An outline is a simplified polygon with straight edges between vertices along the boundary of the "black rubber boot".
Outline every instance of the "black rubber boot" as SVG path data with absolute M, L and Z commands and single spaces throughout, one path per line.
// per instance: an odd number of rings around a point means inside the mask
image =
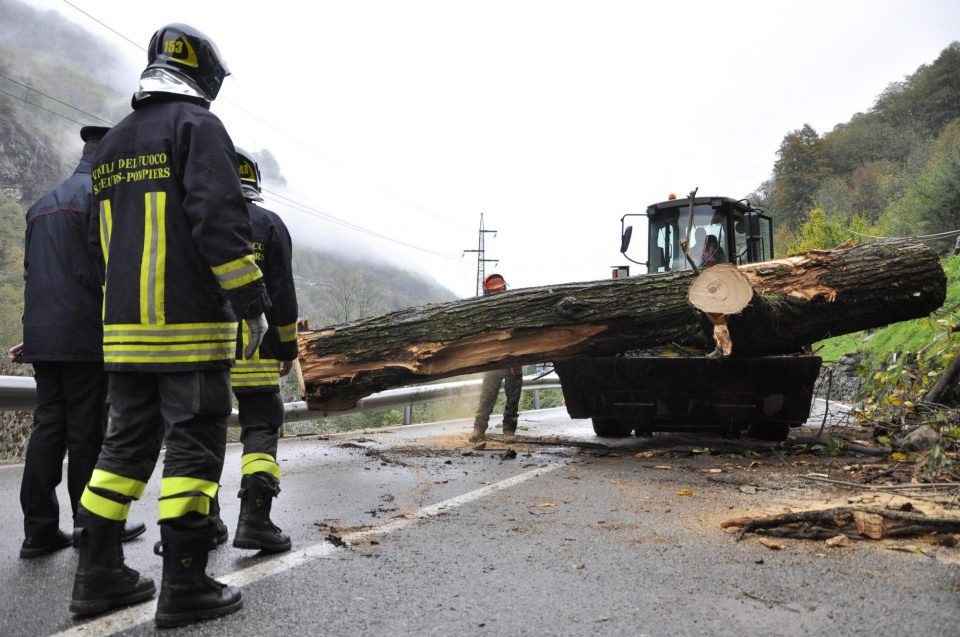
M 237 548 L 260 550 L 271 553 L 288 551 L 292 545 L 290 537 L 272 523 L 270 516 L 272 501 L 280 492 L 279 481 L 271 475 L 264 473 L 245 474 L 241 481 L 241 488 L 237 496 L 241 499 L 241 508 L 233 544 Z
M 212 540 L 215 548 L 228 540 L 229 534 L 227 526 L 223 521 L 220 515 L 219 492 L 214 497 L 211 502 L 210 511 Z
M 212 535 L 208 524 L 187 530 L 180 530 L 166 523 L 161 525 L 161 541 L 155 545 L 154 552 L 163 557 L 163 571 L 161 588 L 154 621 L 158 627 L 171 627 L 187 625 L 202 620 L 224 616 L 240 610 L 242 606 L 242 596 L 240 590 L 218 582 L 206 574 L 208 553 L 212 545 Z
M 146 532 L 146 528 L 144 523 L 131 524 L 125 523 L 123 529 L 121 540 L 124 543 L 128 542 L 136 538 Z
M 90 615 L 102 613 L 113 608 L 137 603 L 150 599 L 156 591 L 153 580 L 139 575 L 137 571 L 125 566 L 121 542 L 124 526 L 123 521 L 112 521 L 95 515 L 82 508 L 78 513 L 74 539 L 79 549 L 78 567 L 75 578 L 70 609 L 76 615 Z

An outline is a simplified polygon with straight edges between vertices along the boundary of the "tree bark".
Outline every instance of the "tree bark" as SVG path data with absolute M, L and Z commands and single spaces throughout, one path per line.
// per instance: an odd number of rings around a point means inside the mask
M 703 347 L 711 346 L 713 324 L 688 302 L 687 293 L 696 276 L 693 272 L 674 272 L 621 279 L 520 289 L 499 294 L 413 308 L 300 334 L 299 343 L 305 398 L 310 409 L 348 409 L 364 396 L 385 389 L 462 374 L 584 355 L 604 355 L 674 343 Z M 926 315 L 941 305 L 945 295 L 945 277 L 936 254 L 918 242 L 874 243 L 836 251 L 820 251 L 738 268 L 753 290 L 741 314 L 723 314 L 732 342 L 732 355 L 793 353 L 823 338 Z

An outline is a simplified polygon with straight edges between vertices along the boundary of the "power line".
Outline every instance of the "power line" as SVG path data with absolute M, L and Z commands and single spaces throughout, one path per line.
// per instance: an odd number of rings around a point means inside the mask
M 317 209 L 264 188 L 263 192 L 282 201 L 278 202 L 296 210 L 310 214 L 319 218 L 344 227 L 413 249 L 435 256 L 454 261 L 461 262 L 459 258 L 397 239 L 344 220 L 331 214 Z
M 146 51 L 146 48 L 106 24 L 67 0 L 63 0 L 65 4 L 66 4 L 89 18 L 128 42 L 138 48 L 142 51 Z
M 66 107 L 76 111 L 107 124 L 113 127 L 114 123 L 107 120 L 96 115 L 62 101 L 39 90 L 29 86 L 7 76 L 0 74 L 0 78 L 34 92 L 42 96 Z
M 65 115 L 30 101 L 0 88 L 0 92 L 30 105 L 58 116 L 76 124 L 83 126 L 84 124 Z
M 343 171 L 349 173 L 353 172 L 340 163 L 307 144 L 300 138 L 290 134 L 277 127 L 231 100 L 224 97 L 223 101 L 264 125 L 268 127 L 321 158 Z M 472 231 L 469 228 L 431 211 L 424 207 L 403 197 L 396 193 L 373 182 L 376 189 L 393 198 L 428 215 L 462 230 Z M 77 6 L 67 0 L 63 0 L 63 2 L 136 47 L 142 51 L 147 51 L 144 47 Z
M 889 237 L 874 235 L 863 233 L 851 229 L 847 229 L 853 234 L 869 238 L 880 240 L 898 240 L 911 238 L 922 241 L 925 240 L 933 240 L 945 238 L 952 236 L 960 235 L 960 230 L 953 230 L 927 235 L 896 237 Z

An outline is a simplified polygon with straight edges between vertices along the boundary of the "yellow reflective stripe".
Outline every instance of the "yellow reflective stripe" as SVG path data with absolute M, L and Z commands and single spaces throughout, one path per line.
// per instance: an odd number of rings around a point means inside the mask
M 110 238 L 112 230 L 112 214 L 110 200 L 102 200 L 100 203 L 99 214 L 101 247 L 105 266 L 108 261 L 109 253 Z
M 262 273 L 257 265 L 253 253 L 234 260 L 211 268 L 221 286 L 225 290 L 231 290 L 245 285 L 262 277 Z
M 159 517 L 160 521 L 169 519 L 182 517 L 190 513 L 196 512 L 202 515 L 209 515 L 211 499 L 203 495 L 197 496 L 163 498 L 158 501 Z
M 246 360 L 239 358 L 231 369 L 231 382 L 234 387 L 277 387 L 280 383 L 280 361 L 276 359 Z
M 100 201 L 99 218 L 101 247 L 105 269 L 108 263 L 110 240 L 112 229 L 112 214 L 110 201 L 106 199 Z M 101 319 L 105 319 L 106 283 L 105 280 L 101 287 L 103 301 L 101 305 Z
M 165 210 L 166 192 L 160 191 L 155 193 L 155 206 L 156 226 L 155 230 L 156 242 L 156 256 L 154 274 L 155 281 L 154 288 L 154 301 L 157 324 L 165 324 L 165 297 L 166 233 Z
M 109 324 L 104 326 L 104 343 L 119 343 L 128 341 L 149 342 L 190 341 L 198 342 L 227 340 L 233 343 L 236 337 L 237 323 L 233 322 L 225 323 L 200 323 L 178 324 L 149 325 L 131 324 Z
M 165 345 L 127 344 L 103 344 L 104 361 L 110 363 L 164 363 L 187 362 L 220 361 L 230 361 L 235 355 L 234 342 L 201 344 L 193 343 L 170 343 Z
M 246 321 L 240 321 L 240 351 L 244 352 L 249 342 L 249 327 Z M 246 360 L 255 361 L 259 360 L 259 346 L 251 358 Z
M 239 359 L 235 362 L 234 372 L 256 372 L 260 371 L 267 372 L 279 372 L 280 366 L 279 360 L 271 359 L 262 359 L 258 361 Z
M 145 192 L 144 199 L 145 204 L 144 221 L 144 238 L 140 277 L 140 310 L 141 322 L 151 325 L 162 324 L 165 319 L 164 293 L 165 285 L 165 191 Z
M 281 471 L 279 466 L 275 459 L 272 455 L 264 453 L 253 453 L 251 454 L 244 454 L 241 459 L 242 471 L 242 475 L 246 475 L 260 472 L 267 473 L 279 480 L 281 476 Z
M 107 519 L 115 521 L 125 521 L 129 513 L 130 503 L 120 503 L 109 499 L 93 492 L 86 488 L 80 499 L 80 504 L 86 509 L 94 514 Z
M 139 499 L 142 495 L 146 487 L 146 483 L 141 481 L 119 475 L 95 468 L 89 481 L 89 486 L 111 491 L 121 495 Z
M 279 335 L 279 340 L 282 342 L 289 342 L 296 339 L 297 331 L 297 323 L 295 322 L 289 325 L 279 326 L 277 328 Z
M 231 383 L 232 387 L 266 387 L 273 388 L 278 387 L 280 383 L 279 379 L 279 375 L 272 377 L 259 377 L 241 378 L 231 377 Z
M 144 195 L 145 202 L 144 219 L 144 235 L 140 267 L 139 290 L 139 300 L 140 318 L 143 323 L 156 324 L 155 317 L 151 316 L 152 286 L 153 261 L 155 253 L 153 223 L 151 207 L 151 192 Z
M 161 481 L 161 497 L 173 496 L 190 492 L 200 492 L 210 498 L 215 497 L 219 488 L 219 483 L 197 478 L 185 477 L 164 477 Z

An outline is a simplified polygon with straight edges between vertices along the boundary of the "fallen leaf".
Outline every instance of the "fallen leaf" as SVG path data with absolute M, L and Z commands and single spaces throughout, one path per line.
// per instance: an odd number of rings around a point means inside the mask
M 659 470 L 671 470 L 672 468 L 671 466 L 663 465 L 654 466 L 654 469 Z
M 652 457 L 656 455 L 656 451 L 643 451 L 636 453 L 634 457 L 638 459 L 643 459 Z
M 764 546 L 772 550 L 781 550 L 785 548 L 783 544 L 775 540 L 769 539 L 770 538 L 759 537 L 758 542 Z
M 758 490 L 756 486 L 752 485 L 744 485 L 739 487 L 739 489 L 742 493 L 751 495 L 756 494 Z
M 811 462 L 807 460 L 797 460 L 792 463 L 793 466 L 801 467 L 806 466 L 810 466 Z
M 706 447 L 702 448 L 694 448 L 691 450 L 693 454 L 704 454 L 709 455 L 710 453 L 710 449 Z
M 703 473 L 717 474 L 722 473 L 722 469 L 718 468 L 712 468 L 708 469 L 704 469 L 700 471 Z
M 832 547 L 838 547 L 849 546 L 850 542 L 849 538 L 845 535 L 840 535 L 830 538 L 825 541 L 826 545 Z
M 534 506 L 538 508 L 552 508 L 557 506 L 555 503 L 551 502 L 542 502 L 535 505 Z
M 895 452 L 891 454 L 891 458 L 901 462 L 905 462 L 909 460 L 908 455 L 900 452 Z
M 677 490 L 677 495 L 680 496 L 692 496 L 694 492 L 690 489 L 683 489 L 678 491 Z
M 585 567 L 585 563 L 581 563 L 579 564 L 573 565 L 572 568 L 577 570 L 584 569 Z

